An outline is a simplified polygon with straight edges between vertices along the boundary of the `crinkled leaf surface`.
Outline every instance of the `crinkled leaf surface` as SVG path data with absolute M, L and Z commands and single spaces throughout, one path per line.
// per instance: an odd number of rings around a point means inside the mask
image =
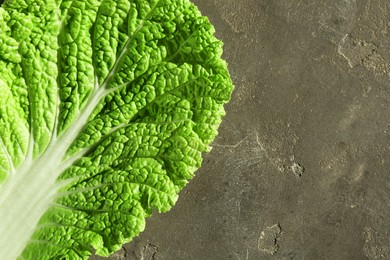
M 213 37 L 214 30 L 207 19 L 187 0 L 7 0 L 0 9 L 0 259 L 87 259 L 95 247 L 97 255 L 107 256 L 144 230 L 146 216 L 150 216 L 153 208 L 161 212 L 168 211 L 175 203 L 179 193 L 200 166 L 202 152 L 207 152 L 224 114 L 223 106 L 229 99 L 233 88 L 225 62 L 221 59 L 222 43 Z

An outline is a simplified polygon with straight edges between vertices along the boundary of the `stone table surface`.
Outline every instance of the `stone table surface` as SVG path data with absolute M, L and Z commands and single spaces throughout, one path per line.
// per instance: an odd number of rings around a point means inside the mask
M 212 152 L 204 157 L 204 163 L 197 175 L 182 192 L 178 203 L 169 213 L 155 214 L 148 220 L 145 232 L 109 259 L 169 259 L 235 259 L 239 260 L 256 259 L 329 259 L 333 260 L 390 259 L 390 64 L 390 2 L 386 0 L 328 0 L 324 1 L 300 0 L 194 0 L 204 15 L 208 16 L 215 26 L 217 36 L 225 42 L 224 53 L 236 88 Z

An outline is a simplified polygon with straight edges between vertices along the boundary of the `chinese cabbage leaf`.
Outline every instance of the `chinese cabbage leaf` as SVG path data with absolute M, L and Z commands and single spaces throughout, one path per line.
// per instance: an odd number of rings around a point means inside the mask
M 226 64 L 221 58 L 222 43 L 213 36 L 214 30 L 208 19 L 202 16 L 194 5 L 186 0 L 6 0 L 0 9 L 0 259 L 88 259 L 94 248 L 97 255 L 108 256 L 141 232 L 153 209 L 166 213 L 175 203 L 179 193 L 201 165 L 202 153 L 210 150 L 209 146 L 215 137 L 224 112 L 223 106 L 229 99 L 233 88 Z

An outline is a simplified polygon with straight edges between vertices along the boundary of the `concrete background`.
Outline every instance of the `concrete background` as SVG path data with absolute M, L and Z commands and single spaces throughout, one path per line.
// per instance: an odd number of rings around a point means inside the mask
M 390 174 L 390 51 L 390 1 L 329 0 L 325 1 L 301 0 L 194 0 L 202 12 L 209 17 L 216 28 L 218 37 L 225 41 L 225 54 L 236 88 L 212 152 L 206 155 L 202 169 L 182 193 L 176 207 L 168 214 L 156 214 L 147 221 L 146 231 L 110 259 L 238 259 L 330 259 L 335 260 L 390 259 Z
M 225 42 L 224 58 L 228 61 L 236 89 L 212 152 L 205 156 L 203 168 L 182 193 L 176 207 L 168 214 L 156 214 L 147 221 L 146 231 L 110 259 L 238 259 L 330 259 L 335 260 L 390 259 L 390 174 L 390 51 L 390 1 L 329 0 L 325 1 L 301 0 L 194 0 L 204 15 L 208 16 L 216 28 L 218 37 Z
M 182 193 L 176 207 L 169 213 L 155 215 L 147 221 L 146 231 L 109 259 L 139 259 L 144 260 L 169 259 L 235 259 L 239 260 L 258 259 L 330 259 L 335 260 L 390 259 L 390 182 L 389 178 L 390 158 L 390 37 L 390 2 L 386 0 L 328 0 L 324 1 L 302 0 L 193 0 L 216 27 L 218 37 L 225 42 L 224 58 L 228 61 L 236 89 L 212 152 L 206 155 L 202 169 Z M 90 259 L 105 259 L 98 256 Z

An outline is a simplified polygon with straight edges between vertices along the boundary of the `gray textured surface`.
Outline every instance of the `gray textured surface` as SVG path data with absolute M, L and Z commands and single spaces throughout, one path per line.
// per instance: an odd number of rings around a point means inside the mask
M 193 0 L 215 25 L 218 37 L 225 41 L 225 53 L 236 88 L 212 152 L 205 156 L 204 166 L 183 192 L 175 208 L 167 214 L 156 214 L 148 220 L 145 232 L 110 259 L 174 259 L 330 259 L 335 260 L 390 259 L 390 182 L 389 178 L 390 160 L 390 2 L 386 0 L 369 1 L 339 0 L 316 1 L 310 0 Z

